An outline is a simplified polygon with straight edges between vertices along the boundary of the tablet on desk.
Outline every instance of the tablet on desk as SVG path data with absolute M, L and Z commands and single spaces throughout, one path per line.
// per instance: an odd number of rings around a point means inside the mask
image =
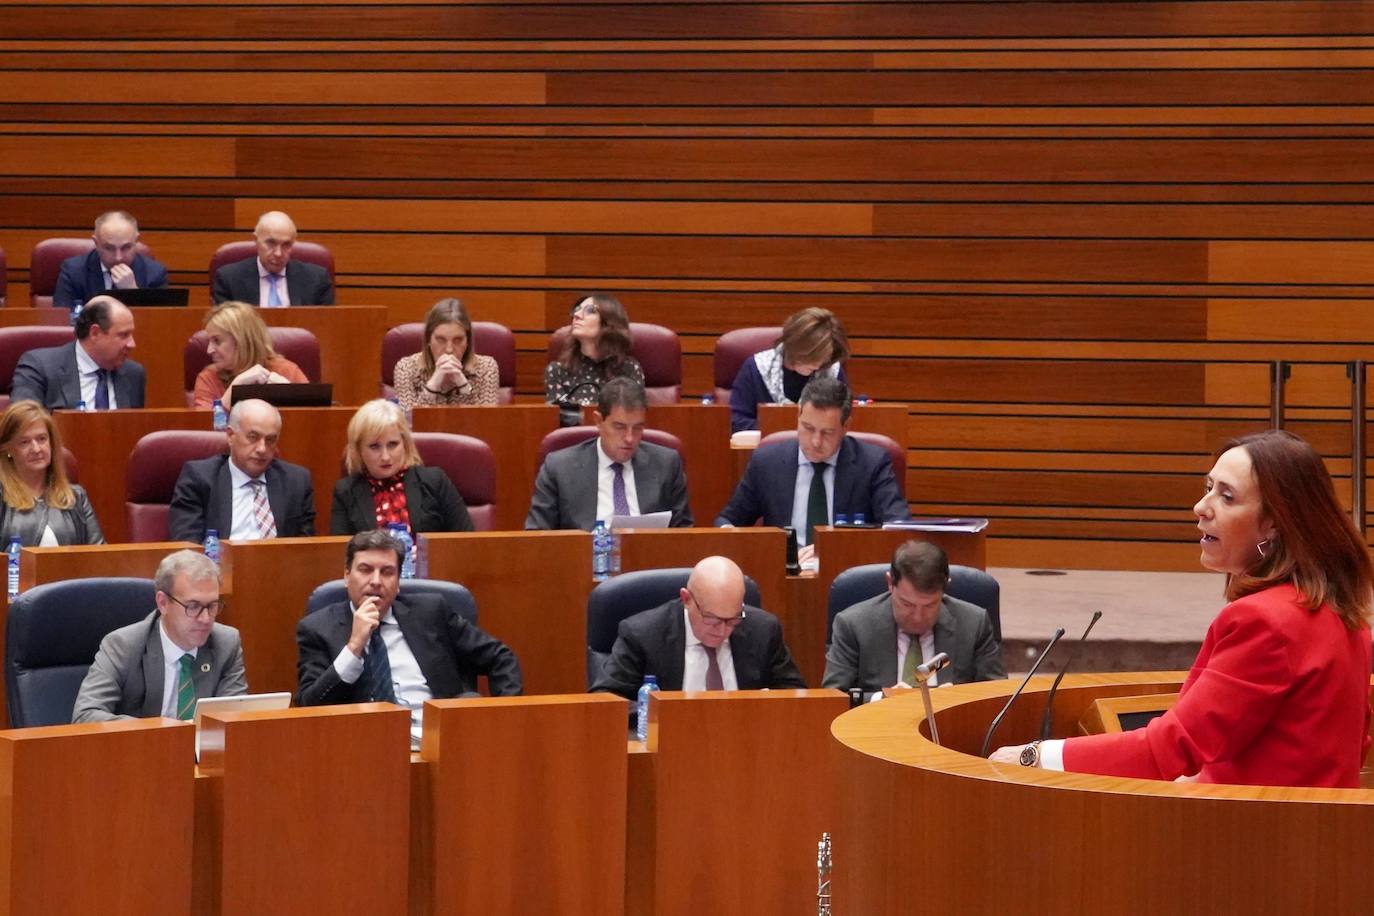
M 188 288 L 161 287 L 157 288 L 108 289 L 102 294 L 115 299 L 128 307 L 163 307 L 184 306 L 188 304 L 189 292 Z
M 200 762 L 202 749 L 201 738 L 201 721 L 203 712 L 242 712 L 286 709 L 290 707 L 291 695 L 288 691 L 262 694 L 252 694 L 218 697 L 208 697 L 197 700 L 194 715 L 194 722 L 196 730 L 196 761 Z
M 276 384 L 239 384 L 234 386 L 234 402 L 250 399 L 260 399 L 277 407 L 327 407 L 332 405 L 332 383 L 280 383 Z

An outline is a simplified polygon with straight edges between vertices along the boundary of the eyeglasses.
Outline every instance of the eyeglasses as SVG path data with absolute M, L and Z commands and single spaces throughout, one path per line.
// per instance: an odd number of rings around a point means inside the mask
M 742 623 L 746 615 L 742 607 L 738 616 L 728 617 L 722 617 L 706 612 L 701 606 L 698 598 L 687 588 L 688 593 L 692 600 L 698 614 L 702 619 L 704 625 L 715 628 L 723 627 L 730 630 L 734 629 Z
M 571 314 L 574 318 L 579 315 L 592 315 L 597 313 L 597 308 L 595 304 L 591 302 L 584 302 L 571 308 Z
M 208 603 L 203 603 L 196 601 L 184 602 L 169 592 L 163 592 L 165 596 L 182 607 L 189 618 L 198 618 L 203 612 L 208 612 L 211 618 L 215 618 L 226 608 L 227 603 L 221 599 Z

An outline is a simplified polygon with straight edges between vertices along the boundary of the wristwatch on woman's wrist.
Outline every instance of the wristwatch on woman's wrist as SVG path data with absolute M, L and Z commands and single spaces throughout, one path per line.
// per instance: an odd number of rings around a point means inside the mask
M 1038 767 L 1040 762 L 1040 749 L 1041 740 L 1037 739 L 1024 746 L 1020 754 L 1019 759 L 1020 764 L 1027 767 Z

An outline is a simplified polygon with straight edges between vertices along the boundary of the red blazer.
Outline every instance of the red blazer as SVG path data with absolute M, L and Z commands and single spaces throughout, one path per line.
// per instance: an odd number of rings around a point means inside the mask
M 1291 584 L 1248 595 L 1226 606 L 1212 623 L 1175 707 L 1140 730 L 1068 739 L 1062 755 L 1066 771 L 1169 780 L 1196 772 L 1203 783 L 1359 788 L 1359 768 L 1369 744 L 1371 636 L 1368 626 L 1350 631 L 1326 604 L 1314 612 L 1303 609 Z

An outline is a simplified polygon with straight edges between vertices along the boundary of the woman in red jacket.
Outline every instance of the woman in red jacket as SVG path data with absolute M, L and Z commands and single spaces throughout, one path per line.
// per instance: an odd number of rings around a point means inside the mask
M 1369 741 L 1371 638 L 1368 619 L 1374 594 L 1374 578 L 1366 545 L 1339 504 L 1323 461 L 1307 443 L 1292 434 L 1274 430 L 1233 440 L 1223 449 L 1206 481 L 1206 492 L 1193 509 L 1199 520 L 1202 565 L 1227 574 L 1226 605 L 1212 623 L 1175 707 L 1139 730 L 1000 748 L 991 760 L 1087 773 L 1170 780 L 1190 776 L 1203 783 L 1296 786 L 1359 787 L 1359 772 Z

